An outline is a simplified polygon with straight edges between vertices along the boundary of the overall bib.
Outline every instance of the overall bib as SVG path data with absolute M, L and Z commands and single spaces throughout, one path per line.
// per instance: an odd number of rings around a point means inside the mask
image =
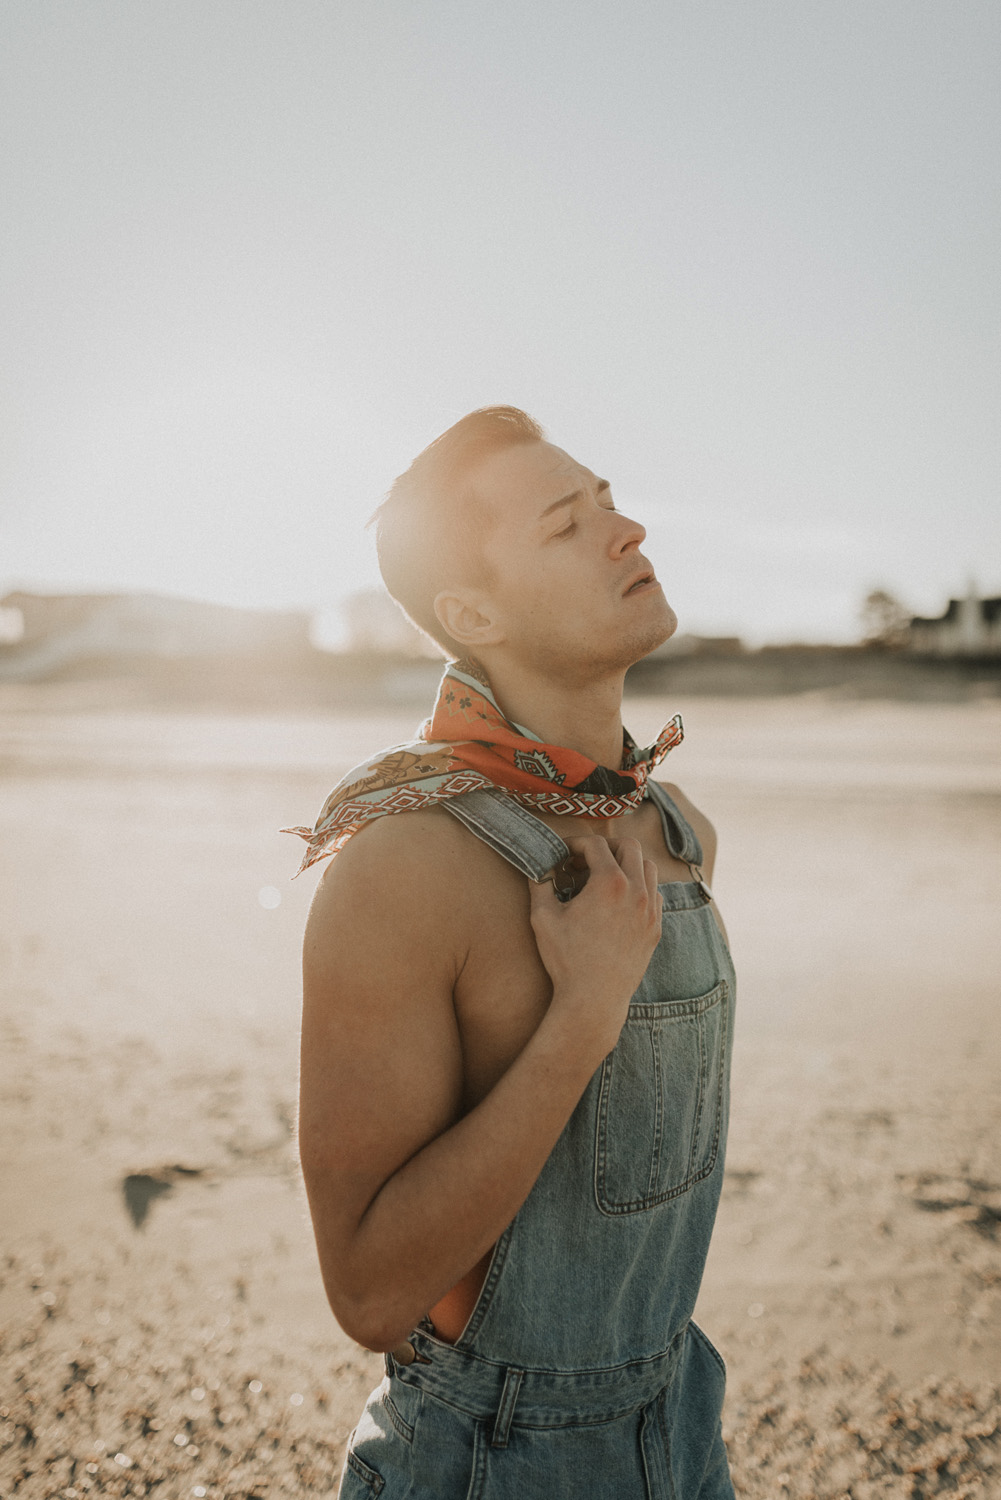
M 662 884 L 664 929 L 614 1049 L 594 1074 L 527 1199 L 497 1244 L 477 1304 L 454 1346 L 437 1337 L 427 1319 L 411 1334 L 412 1363 L 386 1355 L 386 1377 L 371 1395 L 349 1443 L 339 1494 L 342 1500 L 695 1500 L 734 1500 L 720 1424 L 725 1375 L 722 1359 L 692 1320 L 723 1179 L 735 994 L 734 967 L 703 888 L 694 880 Z M 446 809 L 531 878 L 540 879 L 569 853 L 561 838 L 498 788 L 448 800 Z M 666 791 L 650 781 L 671 854 L 695 867 L 702 863 L 698 839 Z

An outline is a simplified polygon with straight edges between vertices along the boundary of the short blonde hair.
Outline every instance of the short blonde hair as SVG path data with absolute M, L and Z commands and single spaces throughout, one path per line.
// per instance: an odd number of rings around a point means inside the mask
M 511 406 L 492 406 L 470 412 L 428 445 L 396 480 L 374 516 L 379 567 L 387 589 L 413 623 L 450 657 L 461 656 L 465 649 L 444 630 L 434 610 L 434 598 L 449 584 L 484 581 L 484 565 L 478 542 L 490 520 L 483 505 L 478 502 L 471 481 L 472 472 L 482 459 L 508 446 L 544 440 L 543 428 L 522 410 Z

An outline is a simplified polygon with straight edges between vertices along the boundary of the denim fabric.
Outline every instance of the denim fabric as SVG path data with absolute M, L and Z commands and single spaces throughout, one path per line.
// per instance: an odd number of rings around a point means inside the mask
M 695 881 L 663 884 L 663 937 L 635 994 L 619 1042 L 595 1073 L 522 1208 L 496 1245 L 480 1297 L 455 1346 L 437 1338 L 427 1318 L 410 1337 L 418 1358 L 404 1367 L 387 1355 L 385 1380 L 372 1393 L 351 1439 L 341 1483 L 340 1500 L 582 1500 L 734 1500 L 720 1428 L 725 1372 L 719 1355 L 692 1319 L 721 1189 L 728 1114 L 735 991 L 734 967 L 707 899 Z M 487 798 L 466 825 L 489 821 L 492 847 L 517 844 L 517 867 L 547 857 L 551 848 L 504 808 L 497 817 Z M 672 853 L 698 867 L 702 856 L 697 838 L 667 793 L 650 783 Z
M 485 788 L 442 802 L 442 807 L 532 880 L 538 882 L 557 864 L 568 856 L 569 848 L 557 834 L 500 788 Z

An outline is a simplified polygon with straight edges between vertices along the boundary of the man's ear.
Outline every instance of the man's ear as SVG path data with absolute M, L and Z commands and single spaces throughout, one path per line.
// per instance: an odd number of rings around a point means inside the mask
M 498 643 L 503 638 L 500 626 L 494 617 L 493 607 L 487 596 L 474 590 L 441 591 L 433 600 L 433 608 L 440 623 L 449 636 L 464 646 L 471 648 Z

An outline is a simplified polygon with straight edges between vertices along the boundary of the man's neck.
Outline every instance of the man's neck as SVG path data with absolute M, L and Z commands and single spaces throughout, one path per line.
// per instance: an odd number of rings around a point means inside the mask
M 488 671 L 491 687 L 502 711 L 510 720 L 528 728 L 545 743 L 571 749 L 610 769 L 621 767 L 623 750 L 623 729 L 621 711 L 624 671 L 619 671 L 585 683 L 571 686 L 564 680 L 544 679 L 526 674 L 513 664 L 492 662 Z

